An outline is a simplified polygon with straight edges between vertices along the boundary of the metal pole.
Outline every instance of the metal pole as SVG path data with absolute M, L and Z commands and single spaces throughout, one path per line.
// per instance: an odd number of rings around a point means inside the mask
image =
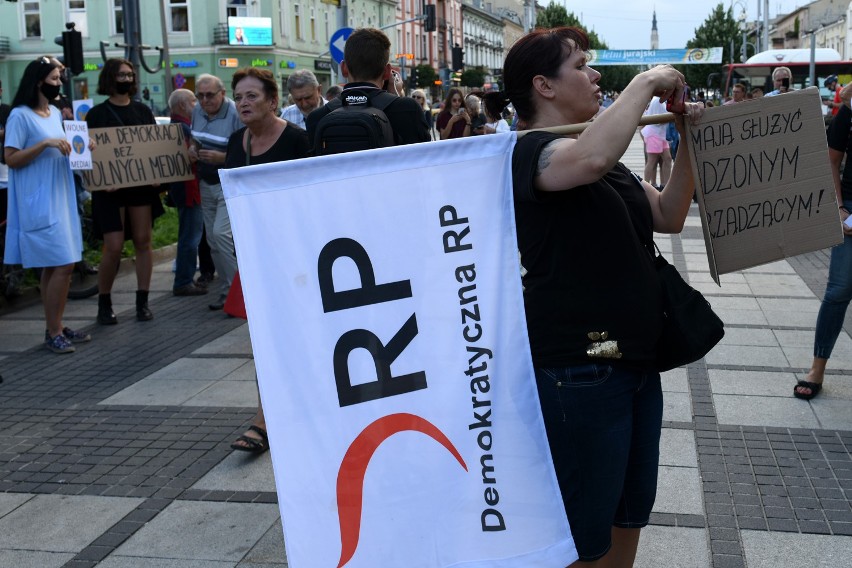
M 172 91 L 171 63 L 169 54 L 168 33 L 164 4 L 163 2 L 160 2 L 160 18 L 162 34 L 162 52 L 165 83 L 164 95 L 165 105 L 163 106 L 168 106 L 168 98 Z
M 123 12 L 125 29 L 124 28 L 125 48 L 125 58 L 131 62 L 137 71 L 136 78 L 137 88 L 140 79 L 138 71 L 141 69 L 140 52 L 141 35 L 139 17 L 139 7 L 138 0 L 127 0 L 124 4 L 124 8 Z M 139 90 L 137 89 L 137 101 L 139 96 Z
M 765 51 L 770 49 L 769 37 L 768 33 L 769 27 L 769 0 L 764 0 L 763 25 L 763 45 Z
M 811 30 L 811 47 L 810 51 L 809 74 L 809 86 L 816 86 L 815 63 L 815 55 L 816 43 L 815 30 Z

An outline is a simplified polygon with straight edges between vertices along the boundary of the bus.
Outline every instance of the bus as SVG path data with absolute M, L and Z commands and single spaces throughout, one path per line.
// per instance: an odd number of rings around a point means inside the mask
M 810 86 L 810 49 L 777 49 L 761 52 L 751 57 L 744 63 L 727 64 L 722 67 L 725 79 L 723 95 L 731 95 L 733 84 L 742 83 L 746 86 L 747 92 L 756 87 L 762 88 L 765 94 L 773 91 L 774 87 L 771 76 L 774 69 L 780 66 L 787 66 L 792 72 L 791 89 L 802 89 Z M 817 48 L 815 52 L 815 66 L 816 84 L 820 89 L 820 95 L 824 100 L 833 99 L 834 94 L 824 87 L 824 78 L 837 74 L 840 85 L 845 85 L 852 81 L 852 61 L 842 61 L 839 53 L 835 49 Z

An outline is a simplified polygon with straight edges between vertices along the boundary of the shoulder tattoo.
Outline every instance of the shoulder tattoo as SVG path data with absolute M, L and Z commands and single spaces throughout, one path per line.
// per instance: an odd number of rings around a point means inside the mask
M 535 177 L 539 177 L 543 174 L 544 170 L 548 168 L 551 164 L 552 156 L 556 149 L 555 144 L 558 140 L 553 140 L 545 145 L 540 154 L 536 168 Z

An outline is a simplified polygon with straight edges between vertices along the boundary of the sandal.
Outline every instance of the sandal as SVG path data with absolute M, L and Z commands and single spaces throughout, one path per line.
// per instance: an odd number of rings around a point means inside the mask
M 248 430 L 256 433 L 262 438 L 258 439 L 244 435 L 239 436 L 230 446 L 233 450 L 243 451 L 259 455 L 267 451 L 269 448 L 268 438 L 265 430 L 255 425 L 250 425 Z
M 799 399 L 808 400 L 812 399 L 818 395 L 822 388 L 822 383 L 817 383 L 799 380 L 794 388 L 794 396 Z M 807 388 L 811 390 L 810 394 L 799 392 L 798 388 Z

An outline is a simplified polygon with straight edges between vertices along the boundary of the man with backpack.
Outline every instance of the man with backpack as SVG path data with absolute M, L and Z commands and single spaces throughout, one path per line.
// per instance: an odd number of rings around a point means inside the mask
M 314 155 L 324 155 L 430 141 L 429 128 L 419 104 L 411 98 L 394 96 L 382 88 L 392 79 L 392 71 L 389 62 L 390 42 L 386 35 L 378 29 L 361 28 L 354 31 L 347 40 L 344 49 L 344 60 L 341 65 L 342 74 L 349 80 L 339 97 L 312 112 L 305 120 Z

